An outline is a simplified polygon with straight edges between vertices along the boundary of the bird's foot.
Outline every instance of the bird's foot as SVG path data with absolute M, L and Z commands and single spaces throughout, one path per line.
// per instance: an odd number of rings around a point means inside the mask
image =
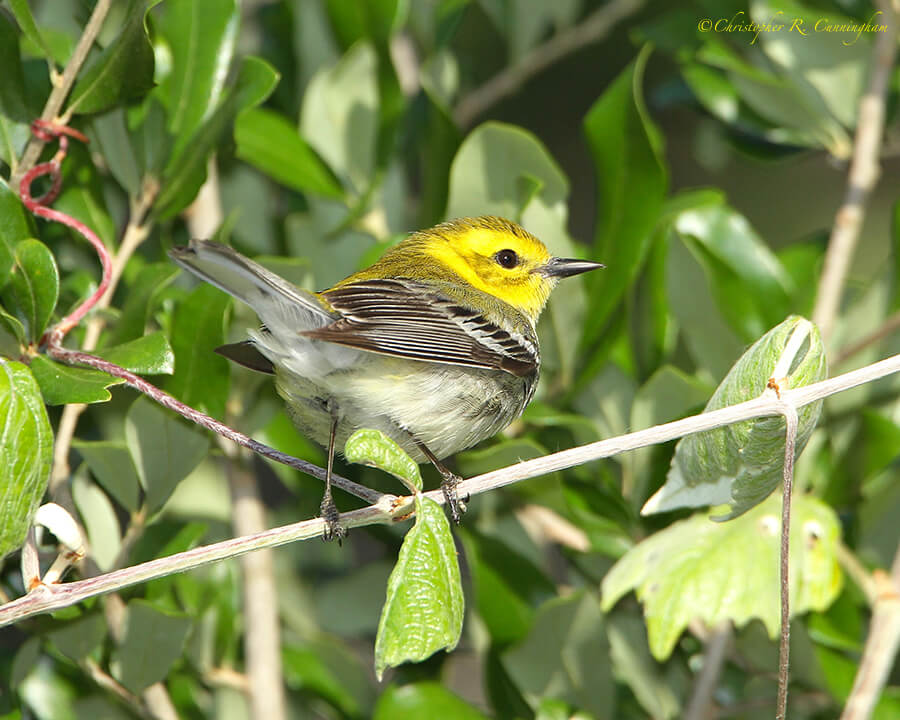
M 462 516 L 466 511 L 466 503 L 458 497 L 457 486 L 462 480 L 462 478 L 452 473 L 442 474 L 441 487 L 452 519 L 454 523 L 459 524 Z
M 336 540 L 340 546 L 343 538 L 347 536 L 348 530 L 339 523 L 339 512 L 329 492 L 324 496 L 320 506 L 320 515 L 325 523 L 325 529 L 323 533 L 323 540 L 327 542 Z

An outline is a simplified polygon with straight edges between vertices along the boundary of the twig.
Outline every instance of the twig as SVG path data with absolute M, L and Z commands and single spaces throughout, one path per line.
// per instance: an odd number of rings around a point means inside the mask
M 702 668 L 694 684 L 690 700 L 683 715 L 683 720 L 704 720 L 710 716 L 709 712 L 713 705 L 713 695 L 727 655 L 727 651 L 732 635 L 732 625 L 730 620 L 725 620 L 710 634 L 705 643 L 706 647 L 704 652 Z
M 799 422 L 796 408 L 786 402 L 782 410 L 786 425 L 785 434 L 785 453 L 783 468 L 780 567 L 781 627 L 779 653 L 778 690 L 776 705 L 776 720 L 785 720 L 786 714 L 789 681 L 790 597 L 790 523 L 795 454 L 796 438 Z
M 152 720 L 154 716 L 150 713 L 140 698 L 132 693 L 111 676 L 93 659 L 88 658 L 81 663 L 83 668 L 98 686 L 110 692 L 118 698 L 130 709 L 136 712 L 140 717 Z
M 881 325 L 872 332 L 854 343 L 841 349 L 830 363 L 835 368 L 840 367 L 847 359 L 877 343 L 889 336 L 900 329 L 900 310 L 889 316 Z
M 55 122 L 61 109 L 88 54 L 102 26 L 111 4 L 111 0 L 98 0 L 90 17 L 58 83 L 55 83 L 42 112 L 41 120 L 47 123 Z M 22 179 L 32 168 L 37 161 L 47 140 L 34 135 L 28 142 L 16 170 L 10 178 L 10 186 L 14 188 L 18 187 Z
M 563 57 L 604 38 L 616 24 L 637 11 L 644 5 L 644 0 L 610 0 L 584 20 L 556 34 L 542 44 L 534 48 L 515 64 L 508 67 L 462 98 L 453 114 L 455 122 L 461 127 L 468 127 L 491 106 L 514 93 L 531 78 Z
M 893 665 L 900 643 L 900 546 L 894 557 L 890 576 L 880 570 L 873 573 L 878 590 L 866 643 L 853 687 L 840 720 L 865 720 L 870 717 Z
M 878 179 L 879 171 L 878 159 L 884 128 L 886 94 L 897 47 L 897 29 L 896 14 L 889 0 L 880 0 L 876 3 L 883 16 L 880 20 L 888 27 L 886 32 L 877 34 L 868 89 L 860 101 L 853 153 L 844 200 L 836 215 L 830 238 L 813 314 L 813 321 L 818 326 L 826 346 L 830 340 L 850 262 L 858 240 L 869 196 Z
M 566 469 L 642 447 L 665 442 L 687 435 L 750 419 L 785 414 L 785 405 L 797 408 L 831 395 L 900 371 L 900 354 L 876 363 L 811 385 L 781 391 L 781 399 L 764 396 L 732 406 L 522 462 L 459 482 L 458 491 L 461 496 L 479 494 L 527 479 Z M 80 581 L 54 586 L 40 585 L 32 592 L 0 607 L 0 627 L 33 615 L 69 606 L 82 600 L 256 550 L 322 536 L 326 525 L 320 517 L 248 536 L 235 538 Z M 380 495 L 378 501 L 367 507 L 340 514 L 339 522 L 346 528 L 391 523 L 409 516 L 413 507 L 412 498 Z M 444 504 L 444 493 L 438 489 L 423 494 L 439 504 Z
M 878 596 L 878 588 L 872 574 L 867 570 L 856 556 L 843 542 L 838 542 L 836 549 L 836 553 L 838 561 L 845 571 L 863 592 L 870 606 L 874 606 Z

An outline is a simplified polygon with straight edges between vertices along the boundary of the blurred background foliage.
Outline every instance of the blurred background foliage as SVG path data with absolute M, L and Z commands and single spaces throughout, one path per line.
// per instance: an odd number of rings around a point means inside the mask
M 407 232 L 459 215 L 497 214 L 520 221 L 559 255 L 580 254 L 606 263 L 606 270 L 559 287 L 538 328 L 545 362 L 536 400 L 510 430 L 454 460 L 463 476 L 698 412 L 744 348 L 791 313 L 810 317 L 830 228 L 843 197 L 859 102 L 870 73 L 875 35 L 794 34 L 701 32 L 702 19 L 789 17 L 865 23 L 876 10 L 863 0 L 789 2 L 450 0 L 125 0 L 113 4 L 63 110 L 92 142 L 71 148 L 57 207 L 90 225 L 117 255 L 122 278 L 92 337 L 79 327 L 69 342 L 88 343 L 192 405 L 288 453 L 322 463 L 323 453 L 294 432 L 268 379 L 229 365 L 211 350 L 257 323 L 251 312 L 178 274 L 164 252 L 198 234 L 229 242 L 300 285 L 319 290 L 372 261 Z M 685 716 L 710 630 L 693 587 L 732 588 L 722 618 L 738 623 L 712 699 L 718 717 L 771 715 L 777 648 L 770 636 L 777 596 L 774 549 L 756 537 L 766 522 L 734 522 L 725 540 L 685 531 L 686 512 L 643 518 L 638 510 L 665 479 L 674 446 L 671 442 L 474 497 L 457 536 L 468 605 L 462 641 L 456 651 L 373 678 L 373 641 L 387 581 L 406 526 L 354 530 L 342 547 L 310 541 L 278 549 L 273 556 L 287 716 L 302 718 L 672 718 Z M 82 239 L 62 226 L 33 221 L 13 193 L 30 121 L 42 107 L 93 10 L 92 1 L 3 0 L 0 6 L 0 292 L 0 357 L 27 361 L 56 429 L 67 404 L 88 403 L 71 438 L 70 468 L 56 464 L 48 496 L 78 512 L 92 546 L 80 576 L 130 565 L 244 532 L 233 511 L 240 487 L 255 487 L 272 526 L 317 514 L 320 481 L 222 448 L 216 440 L 99 373 L 64 368 L 34 351 L 42 331 L 95 289 L 97 260 Z M 253 632 L 237 560 L 143 585 L 0 631 L 0 718 L 162 717 L 250 718 L 245 632 Z M 805 578 L 825 589 L 792 626 L 791 718 L 837 718 L 856 672 L 870 614 L 865 594 L 835 566 L 839 535 L 849 556 L 866 567 L 889 567 L 898 545 L 900 422 L 896 379 L 831 397 L 798 467 L 798 536 L 826 538 Z M 849 355 L 841 352 L 878 329 L 898 310 L 900 133 L 896 119 L 900 73 L 891 71 L 880 183 L 872 196 L 835 330 L 828 341 L 830 375 L 897 352 L 898 338 L 890 334 Z M 696 585 L 667 586 L 678 630 L 649 643 L 641 605 L 626 591 L 648 580 L 639 566 L 601 604 L 600 581 L 638 541 L 666 529 L 661 576 L 679 567 Z M 339 473 L 387 492 L 400 492 L 395 481 L 375 471 L 340 464 Z M 15 554 L 0 571 L 0 598 L 23 594 Z M 894 677 L 875 715 L 900 716 L 900 678 Z M 3 523 L 28 523 L 7 494 L 0 508 Z M 39 480 L 25 478 L 14 499 L 44 494 Z M 744 582 L 758 566 L 772 569 L 759 587 Z M 359 502 L 338 493 L 342 510 Z

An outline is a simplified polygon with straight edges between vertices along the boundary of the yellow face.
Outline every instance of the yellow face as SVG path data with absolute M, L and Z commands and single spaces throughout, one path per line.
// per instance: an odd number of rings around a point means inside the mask
M 552 256 L 542 242 L 519 226 L 500 218 L 486 217 L 453 221 L 438 226 L 424 233 L 422 250 L 434 257 L 476 288 L 495 296 L 515 307 L 535 322 L 557 280 L 540 272 Z

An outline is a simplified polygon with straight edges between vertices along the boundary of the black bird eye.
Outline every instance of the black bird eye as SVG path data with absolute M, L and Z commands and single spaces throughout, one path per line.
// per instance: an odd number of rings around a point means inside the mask
M 516 253 L 510 249 L 505 249 L 496 253 L 495 260 L 503 267 L 509 269 L 513 268 L 518 264 L 519 259 Z

